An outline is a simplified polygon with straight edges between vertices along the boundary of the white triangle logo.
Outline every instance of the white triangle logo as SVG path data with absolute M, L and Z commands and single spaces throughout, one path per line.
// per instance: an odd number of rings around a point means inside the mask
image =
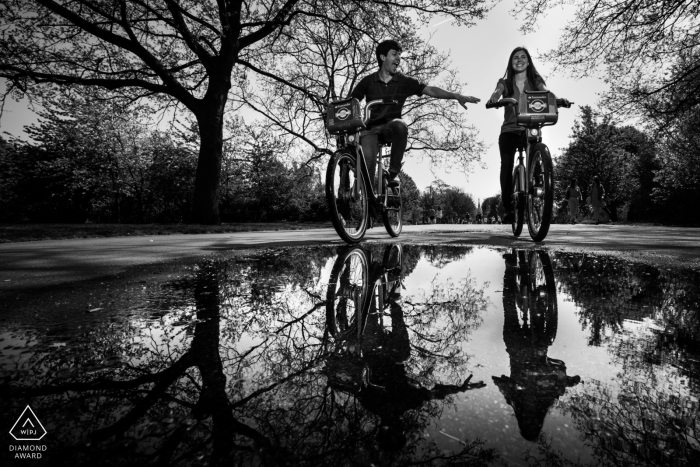
M 47 432 L 30 407 L 27 406 L 9 432 L 17 441 L 36 441 L 40 440 L 45 436 Z

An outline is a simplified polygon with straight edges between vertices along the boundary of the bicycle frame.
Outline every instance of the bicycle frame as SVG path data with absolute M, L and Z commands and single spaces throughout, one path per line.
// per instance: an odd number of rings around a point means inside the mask
M 371 180 L 364 153 L 360 144 L 360 132 L 356 132 L 357 142 L 355 149 L 356 161 L 356 173 L 361 174 L 365 186 L 372 188 L 368 193 L 370 196 L 370 200 L 376 204 L 381 204 L 380 200 L 383 193 L 382 182 L 383 169 L 382 158 L 382 151 L 381 147 L 377 159 L 377 171 L 376 190 Z M 359 187 L 356 183 L 354 188 L 355 192 L 354 195 L 359 197 Z
M 530 150 L 533 145 L 542 141 L 541 127 L 523 126 L 523 130 L 525 133 L 522 137 L 525 141 L 524 145 L 518 145 L 518 164 L 516 164 L 513 175 L 513 184 L 517 180 L 521 188 L 521 192 L 526 194 L 530 192 L 530 187 L 528 186 L 527 167 L 529 167 L 531 163 L 530 156 Z M 532 130 L 537 130 L 537 135 L 531 135 Z M 525 165 L 523 161 L 524 157 L 526 161 Z M 525 156 L 522 155 L 524 151 Z
M 353 134 L 346 137 L 346 146 L 350 145 L 355 146 L 356 166 L 356 174 L 361 174 L 365 186 L 371 188 L 368 192 L 370 201 L 382 209 L 386 208 L 383 204 L 381 200 L 383 193 L 382 177 L 384 169 L 382 160 L 385 156 L 382 154 L 383 146 L 380 145 L 379 152 L 377 155 L 376 190 L 372 180 L 371 180 L 364 153 L 361 144 L 361 134 L 362 130 L 360 129 Z M 386 102 L 379 100 L 375 100 L 367 103 L 365 110 L 365 117 L 363 121 L 366 124 L 369 118 L 371 108 L 378 105 L 396 104 L 396 101 Z M 355 184 L 353 196 L 360 197 L 358 184 Z

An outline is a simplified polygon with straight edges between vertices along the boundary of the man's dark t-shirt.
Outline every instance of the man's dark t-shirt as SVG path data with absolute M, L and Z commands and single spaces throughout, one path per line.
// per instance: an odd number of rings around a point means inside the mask
M 373 100 L 396 100 L 399 105 L 388 105 L 373 109 L 368 124 L 368 128 L 375 126 L 384 124 L 393 119 L 401 118 L 403 106 L 407 98 L 414 95 L 420 96 L 426 85 L 414 78 L 398 73 L 394 74 L 388 83 L 384 83 L 379 77 L 379 73 L 375 72 L 362 79 L 352 91 L 351 96 L 359 100 L 366 99 L 367 103 Z

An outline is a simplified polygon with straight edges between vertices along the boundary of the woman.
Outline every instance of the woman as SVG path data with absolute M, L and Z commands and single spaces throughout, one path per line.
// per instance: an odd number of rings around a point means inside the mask
M 578 215 L 578 207 L 579 201 L 582 197 L 581 191 L 577 184 L 577 178 L 571 178 L 570 185 L 567 189 L 566 196 L 569 205 L 571 220 L 571 224 L 576 224 L 576 220 Z
M 594 214 L 595 225 L 599 225 L 599 219 L 601 210 L 605 211 L 611 218 L 611 214 L 605 205 L 604 199 L 605 195 L 605 191 L 603 186 L 600 182 L 598 176 L 593 176 L 593 182 L 588 190 L 587 199 L 593 208 Z M 612 223 L 611 219 L 608 223 Z
M 536 70 L 528 50 L 524 47 L 518 47 L 511 52 L 506 72 L 503 78 L 498 81 L 497 86 L 488 102 L 495 103 L 503 96 L 519 100 L 520 95 L 525 91 L 549 91 L 542 76 Z M 522 128 L 516 124 L 515 106 L 504 106 L 504 121 L 499 139 L 499 147 L 501 160 L 500 173 L 500 182 L 503 200 L 506 211 L 503 222 L 509 224 L 514 221 L 513 208 L 510 203 L 512 192 L 512 177 L 515 153 L 521 140 L 521 134 Z

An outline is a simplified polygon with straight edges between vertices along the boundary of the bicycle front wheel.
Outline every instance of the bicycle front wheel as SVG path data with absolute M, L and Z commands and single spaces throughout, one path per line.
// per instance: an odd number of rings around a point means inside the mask
M 540 143 L 535 145 L 531 151 L 531 155 L 528 166 L 528 181 L 529 191 L 527 195 L 527 211 L 528 229 L 531 237 L 535 242 L 539 242 L 543 241 L 547 234 L 551 223 L 553 208 L 553 168 L 550 154 L 546 145 Z
M 366 231 L 368 220 L 368 196 L 361 175 L 357 171 L 355 156 L 345 151 L 339 151 L 332 156 L 327 167 L 326 180 L 326 197 L 333 226 L 340 237 L 347 243 L 356 243 L 362 240 Z
M 393 237 L 399 236 L 402 230 L 402 210 L 401 187 L 388 187 L 388 179 L 385 174 L 383 177 L 383 198 L 384 210 L 382 214 L 383 222 L 388 233 Z
M 513 185 L 511 200 L 514 215 L 512 223 L 512 232 L 515 237 L 519 237 L 522 232 L 524 221 L 524 214 L 525 206 L 524 197 L 522 191 L 523 189 L 520 185 L 520 178 L 519 171 L 521 168 L 519 164 L 514 171 L 513 176 Z

